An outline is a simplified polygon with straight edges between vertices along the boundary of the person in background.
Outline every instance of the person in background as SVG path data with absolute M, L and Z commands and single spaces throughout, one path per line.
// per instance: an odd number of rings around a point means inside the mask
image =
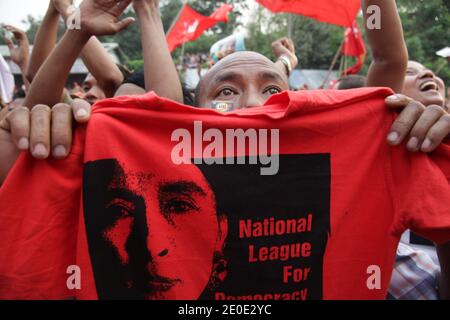
M 12 38 L 6 37 L 5 36 L 4 40 L 10 52 L 10 57 L 13 62 L 20 68 L 22 75 L 22 79 L 25 89 L 28 90 L 30 83 L 25 76 L 29 65 L 30 57 L 30 50 L 28 37 L 24 31 L 20 29 L 10 25 L 5 25 L 4 29 L 11 33 L 14 37 L 15 42 L 16 40 L 16 46 Z
M 339 79 L 335 86 L 336 90 L 344 90 L 358 88 L 366 87 L 367 78 L 365 76 L 359 75 L 347 75 L 349 76 L 344 76 Z

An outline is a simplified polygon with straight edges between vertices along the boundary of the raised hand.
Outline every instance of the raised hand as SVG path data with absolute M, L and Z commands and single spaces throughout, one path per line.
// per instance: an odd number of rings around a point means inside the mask
M 124 29 L 129 25 L 134 22 L 134 18 L 129 17 L 119 21 L 120 14 L 121 15 L 131 2 L 131 0 L 84 0 L 80 7 L 81 31 L 90 35 L 94 35 L 98 36 L 114 34 Z
M 10 52 L 10 56 L 13 62 L 15 63 L 23 70 L 27 68 L 29 60 L 29 41 L 25 32 L 13 26 L 9 25 L 5 25 L 4 27 L 7 31 L 12 32 L 17 43 L 17 47 L 11 38 L 5 37 L 5 42 L 8 47 Z
M 54 7 L 62 16 L 66 16 L 68 14 L 67 9 L 73 4 L 73 0 L 52 0 L 52 3 Z
M 277 60 L 278 59 L 283 56 L 285 56 L 290 60 L 293 70 L 297 67 L 298 63 L 298 59 L 296 55 L 295 46 L 292 40 L 288 38 L 285 37 L 278 40 L 272 43 L 272 51 Z

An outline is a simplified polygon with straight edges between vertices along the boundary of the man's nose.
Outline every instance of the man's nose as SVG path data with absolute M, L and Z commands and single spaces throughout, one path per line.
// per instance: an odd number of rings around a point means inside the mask
M 245 102 L 241 104 L 242 106 L 242 108 L 246 108 L 257 107 L 263 106 L 265 99 L 262 95 L 256 93 L 253 93 L 249 94 Z
M 98 100 L 97 96 L 96 96 L 92 93 L 90 91 L 88 92 L 83 96 L 83 100 L 87 101 L 91 104 L 93 104 Z
M 423 70 L 423 71 L 419 73 L 418 77 L 420 78 L 418 79 L 429 78 L 433 78 L 433 79 L 435 78 L 435 74 L 429 69 L 427 69 Z

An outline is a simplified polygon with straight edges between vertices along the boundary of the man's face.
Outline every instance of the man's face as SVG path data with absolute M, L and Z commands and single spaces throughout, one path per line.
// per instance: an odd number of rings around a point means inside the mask
M 208 73 L 200 83 L 199 96 L 197 100 L 200 107 L 211 108 L 215 100 L 228 102 L 232 106 L 229 111 L 242 108 L 262 106 L 270 96 L 289 89 L 288 80 L 285 74 L 276 68 L 274 63 L 262 55 L 252 52 L 238 52 L 230 55 L 217 63 Z
M 163 174 L 138 172 L 117 165 L 106 191 L 107 196 L 100 208 L 100 212 L 86 212 L 86 214 L 114 218 L 101 228 L 101 237 L 115 253 L 116 260 L 126 272 L 123 297 L 150 299 L 197 299 L 207 286 L 212 272 L 214 255 L 223 245 L 223 227 L 217 216 L 214 195 L 198 169 L 192 166 L 192 172 L 182 177 L 175 175 L 180 169 L 166 170 Z M 102 168 L 96 167 L 97 173 Z M 128 289 L 133 293 L 127 294 Z
M 419 63 L 411 61 L 408 64 L 403 91 L 402 93 L 420 102 L 426 106 L 433 104 L 444 106 L 445 88 L 443 81 L 439 78 L 435 76 L 433 72 Z
M 105 92 L 102 89 L 98 84 L 97 80 L 90 74 L 88 74 L 88 75 L 84 81 L 82 86 L 84 93 L 83 97 L 81 98 L 83 99 L 90 103 L 91 105 L 96 103 L 97 101 L 102 100 L 106 98 Z

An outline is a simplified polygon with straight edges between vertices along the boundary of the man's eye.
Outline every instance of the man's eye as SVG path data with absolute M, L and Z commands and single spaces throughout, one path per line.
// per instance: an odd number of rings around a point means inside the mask
M 280 93 L 282 90 L 276 87 L 273 87 L 266 89 L 264 93 L 265 94 L 274 95 Z
M 172 199 L 163 204 L 163 211 L 167 214 L 182 214 L 186 213 L 190 211 L 198 210 L 198 208 L 195 203 L 194 201 L 185 200 L 181 199 Z
M 134 210 L 134 205 L 127 201 L 122 199 L 115 199 L 109 203 L 106 208 L 109 209 L 113 216 L 118 219 L 119 218 L 128 217 L 126 216 L 131 216 Z
M 223 96 L 227 97 L 237 94 L 237 92 L 231 89 L 227 88 L 225 89 L 224 89 L 219 92 L 219 96 Z
M 417 74 L 417 72 L 413 70 L 407 70 L 406 73 L 408 75 L 413 75 Z

